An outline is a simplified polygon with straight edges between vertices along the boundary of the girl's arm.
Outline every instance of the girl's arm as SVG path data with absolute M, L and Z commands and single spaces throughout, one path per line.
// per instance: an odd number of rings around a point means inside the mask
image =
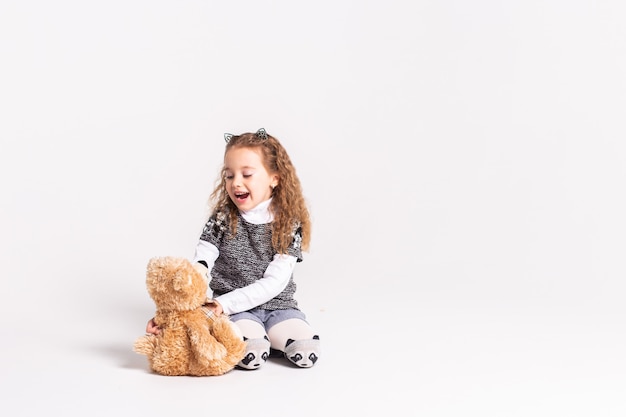
M 251 284 L 245 287 L 234 290 L 226 294 L 219 296 L 215 299 L 221 306 L 225 314 L 232 314 L 248 310 L 258 306 L 270 300 L 282 292 L 288 284 L 298 259 L 294 256 L 283 254 L 276 254 L 268 266 L 262 278 Z
M 219 252 L 218 248 L 214 245 L 208 242 L 203 240 L 199 240 L 198 245 L 197 243 L 195 254 L 192 262 L 196 268 L 207 280 L 209 283 L 211 279 L 210 272 L 214 266 L 215 260 L 219 257 Z

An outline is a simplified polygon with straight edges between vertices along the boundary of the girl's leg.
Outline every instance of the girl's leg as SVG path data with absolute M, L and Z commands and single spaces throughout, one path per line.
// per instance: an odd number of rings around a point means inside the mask
M 284 352 L 286 358 L 296 365 L 300 367 L 308 368 L 314 365 L 318 359 L 320 354 L 320 343 L 319 338 L 307 322 L 297 318 L 292 318 L 280 322 L 274 325 L 268 330 L 268 334 L 272 348 Z
M 266 333 L 263 325 L 256 321 L 251 319 L 240 319 L 234 322 L 239 329 L 246 343 L 246 352 L 244 358 L 238 363 L 238 367 L 245 369 L 257 369 L 266 362 L 269 355 L 270 345 L 269 339 Z

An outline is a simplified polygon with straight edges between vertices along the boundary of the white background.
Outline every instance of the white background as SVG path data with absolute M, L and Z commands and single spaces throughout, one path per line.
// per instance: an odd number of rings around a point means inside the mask
M 626 174 L 626 8 L 621 1 L 551 0 L 537 1 L 139 1 L 1 1 L 0 6 L 0 176 L 1 180 L 0 253 L 2 284 L 0 292 L 0 414 L 13 416 L 210 415 L 233 416 L 409 415 L 430 416 L 626 416 L 625 196 Z M 293 369 L 277 361 L 256 372 L 235 371 L 217 378 L 169 378 L 148 373 L 146 359 L 130 350 L 154 310 L 143 281 L 148 258 L 161 255 L 192 256 L 223 155 L 223 133 L 254 131 L 262 126 L 287 148 L 298 170 L 315 223 L 311 250 L 296 270 L 299 302 L 322 337 L 323 357 L 312 370 Z

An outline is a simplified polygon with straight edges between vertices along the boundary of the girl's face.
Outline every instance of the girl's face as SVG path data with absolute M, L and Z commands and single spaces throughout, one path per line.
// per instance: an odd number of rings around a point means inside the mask
M 261 150 L 250 148 L 239 147 L 230 149 L 226 152 L 224 160 L 225 164 L 225 177 L 226 189 L 230 198 L 240 211 L 247 211 L 253 209 L 259 204 L 268 200 L 271 196 L 273 187 L 277 185 L 279 179 L 277 174 L 270 174 L 267 170 L 262 161 L 262 155 Z

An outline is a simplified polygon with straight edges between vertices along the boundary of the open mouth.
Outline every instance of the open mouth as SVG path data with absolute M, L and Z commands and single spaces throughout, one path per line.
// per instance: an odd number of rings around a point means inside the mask
M 234 194 L 237 200 L 240 201 L 244 201 L 249 195 L 249 193 L 247 192 L 235 192 Z

